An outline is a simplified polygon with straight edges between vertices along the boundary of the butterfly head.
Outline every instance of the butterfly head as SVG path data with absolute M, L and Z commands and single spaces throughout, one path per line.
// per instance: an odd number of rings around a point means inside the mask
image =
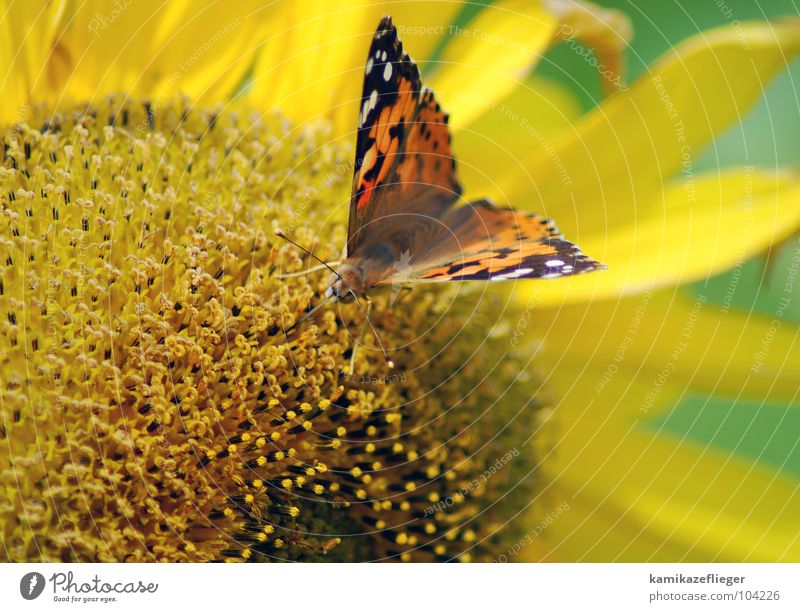
M 330 282 L 331 283 L 326 292 L 326 298 L 333 301 L 346 302 L 350 302 L 357 298 L 356 296 L 364 293 L 364 281 L 362 272 L 358 267 L 349 264 L 345 264 L 340 267 L 338 274 L 331 275 Z

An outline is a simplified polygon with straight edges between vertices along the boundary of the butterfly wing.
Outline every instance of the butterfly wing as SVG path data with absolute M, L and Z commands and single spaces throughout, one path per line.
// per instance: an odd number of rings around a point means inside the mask
M 372 236 L 377 236 L 379 226 L 398 222 L 389 220 L 396 212 L 408 213 L 403 222 L 412 224 L 416 214 L 431 218 L 438 218 L 457 201 L 461 192 L 451 151 L 447 117 L 429 88 L 422 86 L 417 66 L 404 50 L 396 29 L 389 15 L 381 20 L 372 41 L 365 67 L 365 76 L 358 121 L 358 130 L 348 232 L 347 256 L 351 256 Z
M 507 280 L 523 278 L 552 278 L 583 273 L 606 267 L 587 257 L 573 244 L 562 239 L 552 222 L 538 215 L 498 207 L 486 200 L 480 200 L 448 211 L 434 229 L 429 230 L 427 243 L 432 246 L 418 252 L 409 252 L 395 264 L 389 274 L 374 284 L 379 285 L 466 280 Z

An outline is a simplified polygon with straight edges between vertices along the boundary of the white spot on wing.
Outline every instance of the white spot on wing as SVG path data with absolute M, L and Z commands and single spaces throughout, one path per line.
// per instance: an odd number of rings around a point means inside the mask
M 377 102 L 378 94 L 377 90 L 373 90 L 370 95 L 369 101 L 369 106 L 368 110 L 375 108 Z
M 565 262 L 561 260 L 555 259 L 551 260 L 548 260 L 545 265 L 549 267 L 554 267 L 563 266 Z
M 533 268 L 520 268 L 515 270 L 491 277 L 491 281 L 497 281 L 508 280 L 518 278 L 527 274 L 533 271 Z
M 365 74 L 369 74 L 373 66 L 374 62 L 373 58 L 370 57 L 367 62 L 365 72 Z
M 360 116 L 359 122 L 359 126 L 364 124 L 367 118 L 369 111 L 369 100 L 365 100 L 363 104 Z
M 385 81 L 389 81 L 391 77 L 392 73 L 392 63 L 388 62 L 385 67 L 383 75 L 383 77 Z

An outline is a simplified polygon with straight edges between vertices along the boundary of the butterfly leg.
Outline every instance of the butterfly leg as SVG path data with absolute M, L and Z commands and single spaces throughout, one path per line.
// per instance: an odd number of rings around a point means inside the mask
M 390 306 L 394 307 L 404 301 L 405 297 L 409 295 L 413 290 L 413 288 L 409 286 L 401 286 L 397 291 L 392 294 L 390 301 Z
M 368 298 L 366 298 L 367 305 L 366 307 L 365 318 L 361 326 L 358 338 L 355 342 L 351 355 L 349 367 L 349 373 L 352 377 L 354 373 L 355 358 L 359 346 L 362 342 L 372 309 L 373 302 Z

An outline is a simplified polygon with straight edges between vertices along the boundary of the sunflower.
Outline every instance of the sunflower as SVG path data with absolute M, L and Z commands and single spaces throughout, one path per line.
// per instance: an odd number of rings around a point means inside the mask
M 800 19 L 747 22 L 702 33 L 679 44 L 629 85 L 621 66 L 633 29 L 623 13 L 582 2 L 507 0 L 468 10 L 456 2 L 150 3 L 12 3 L 4 14 L 0 61 L 4 68 L 3 256 L 2 469 L 5 491 L 0 510 L 5 554 L 13 560 L 294 559 L 797 560 L 797 481 L 755 459 L 671 434 L 672 408 L 714 394 L 761 412 L 767 402 L 794 402 L 798 386 L 796 326 L 788 317 L 743 313 L 689 284 L 730 269 L 792 237 L 800 224 L 799 184 L 792 169 L 737 168 L 705 173 L 694 170 L 702 149 L 760 98 L 763 88 L 800 50 Z M 390 305 L 378 301 L 374 321 L 382 338 L 405 349 L 393 375 L 366 338 L 354 372 L 347 369 L 361 314 L 357 309 L 327 312 L 307 329 L 284 334 L 324 286 L 321 276 L 277 278 L 305 267 L 297 252 L 272 241 L 270 229 L 290 228 L 321 256 L 333 257 L 343 239 L 348 164 L 366 47 L 383 12 L 392 13 L 404 42 L 451 117 L 455 149 L 468 193 L 543 213 L 609 270 L 587 277 L 517 284 L 510 294 L 442 289 Z M 607 99 L 584 115 L 571 93 L 535 70 L 548 51 L 559 44 L 581 54 L 596 69 Z

